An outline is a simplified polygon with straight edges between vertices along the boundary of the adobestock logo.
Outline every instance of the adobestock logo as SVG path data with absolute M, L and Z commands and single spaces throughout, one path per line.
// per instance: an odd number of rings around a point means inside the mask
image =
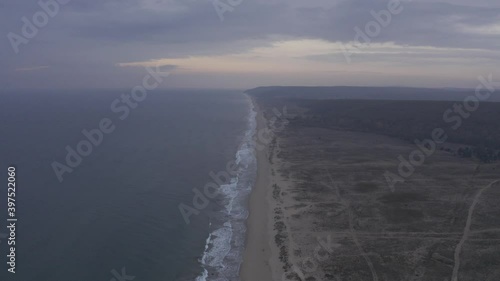
M 125 121 L 131 114 L 132 110 L 138 108 L 141 103 L 145 101 L 150 92 L 158 88 L 165 78 L 169 76 L 171 72 L 162 72 L 158 65 L 155 69 L 148 67 L 145 68 L 148 74 L 143 77 L 142 83 L 131 89 L 130 94 L 122 94 L 120 98 L 116 98 L 110 105 L 110 111 L 116 119 L 111 117 L 102 118 L 98 123 L 96 127 L 89 130 L 85 129 L 81 131 L 83 138 L 75 145 L 76 149 L 69 145 L 65 146 L 66 154 L 63 163 L 56 161 L 51 162 L 51 166 L 60 184 L 64 180 L 63 175 L 66 173 L 71 173 L 82 163 L 84 158 L 90 156 L 95 148 L 99 147 L 106 137 L 115 131 L 117 122 L 116 120 Z
M 224 14 L 227 12 L 233 12 L 237 6 L 241 5 L 243 2 L 243 0 L 214 0 L 212 3 L 215 9 L 217 14 L 219 17 L 221 22 L 224 21 Z
M 379 36 L 382 31 L 382 29 L 387 27 L 392 23 L 393 17 L 400 14 L 404 9 L 404 8 L 401 2 L 409 3 L 413 0 L 390 0 L 387 4 L 386 10 L 385 8 L 377 12 L 375 10 L 371 10 L 370 13 L 373 18 L 373 20 L 366 23 L 363 30 L 357 26 L 354 28 L 355 34 L 354 40 L 350 42 L 352 46 L 356 49 L 356 51 L 360 51 L 362 47 L 370 44 L 372 40 Z M 351 64 L 351 57 L 355 52 L 355 51 L 349 50 L 346 46 L 342 44 L 342 48 L 343 54 L 347 62 Z
M 436 127 L 430 133 L 430 138 L 423 140 L 415 139 L 414 142 L 417 147 L 405 158 L 402 154 L 398 156 L 398 165 L 396 173 L 387 170 L 384 175 L 389 188 L 392 192 L 395 192 L 395 188 L 398 183 L 405 183 L 411 176 L 415 174 L 417 168 L 423 166 L 428 159 L 436 153 L 438 146 L 447 142 L 449 138 L 447 131 L 455 131 L 462 127 L 464 122 L 472 116 L 472 114 L 478 110 L 482 102 L 486 102 L 497 90 L 495 89 L 500 86 L 500 82 L 493 81 L 493 75 L 489 74 L 487 77 L 481 76 L 478 77 L 479 83 L 475 89 L 475 93 L 466 97 L 462 102 L 458 102 L 446 109 L 442 116 L 444 125 L 445 123 L 449 127 Z
M 14 52 L 17 54 L 20 52 L 19 48 L 21 44 L 28 44 L 30 40 L 34 38 L 38 33 L 40 29 L 44 27 L 49 23 L 50 19 L 55 17 L 59 13 L 61 9 L 61 5 L 65 5 L 72 0 L 41 0 L 37 2 L 41 9 L 32 15 L 31 19 L 25 16 L 20 19 L 23 23 L 19 34 L 12 32 L 8 32 L 7 36 Z

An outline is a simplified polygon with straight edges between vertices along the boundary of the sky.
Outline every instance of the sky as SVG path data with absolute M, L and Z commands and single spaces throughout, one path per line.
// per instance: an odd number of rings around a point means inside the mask
M 171 74 L 160 87 L 247 89 L 260 86 L 283 85 L 324 86 L 393 86 L 474 88 L 478 83 L 477 76 L 500 76 L 500 0 L 218 0 L 60 0 L 14 1 L 0 0 L 0 83 L 4 89 L 27 88 L 32 89 L 127 88 L 140 84 L 147 72 L 145 67 L 158 68 Z

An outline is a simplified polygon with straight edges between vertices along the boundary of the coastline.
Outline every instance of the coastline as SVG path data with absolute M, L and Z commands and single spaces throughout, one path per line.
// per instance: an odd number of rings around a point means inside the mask
M 271 246 L 271 242 L 272 230 L 271 226 L 269 194 L 271 183 L 271 165 L 268 159 L 268 148 L 266 143 L 266 147 L 262 149 L 255 148 L 255 152 L 257 161 L 257 171 L 256 180 L 250 195 L 248 202 L 249 215 L 246 222 L 247 230 L 244 254 L 240 274 L 241 280 L 246 281 L 263 280 L 261 281 L 273 280 L 273 271 L 275 263 L 278 260 L 273 258 L 273 250 Z M 266 121 L 263 113 L 252 96 L 251 98 L 256 114 L 257 128 L 254 140 L 256 144 L 261 145 L 257 140 L 259 133 L 266 129 Z
M 220 185 L 221 195 L 219 203 L 221 207 L 211 219 L 209 229 L 209 234 L 205 244 L 205 249 L 201 258 L 200 263 L 203 269 L 201 273 L 196 277 L 195 281 L 218 280 L 236 280 L 239 276 L 246 236 L 248 211 L 247 202 L 256 178 L 257 159 L 254 150 L 254 136 L 256 135 L 257 125 L 256 111 L 250 110 L 247 120 L 247 128 L 236 152 L 234 156 L 234 160 L 238 167 L 237 174 L 231 174 L 230 181 Z M 250 98 L 247 102 L 252 110 L 253 104 Z M 230 173 L 227 169 L 226 174 L 229 178 Z

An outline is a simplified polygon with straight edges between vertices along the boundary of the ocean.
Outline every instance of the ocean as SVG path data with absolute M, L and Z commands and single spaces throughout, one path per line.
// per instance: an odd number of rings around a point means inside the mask
M 245 221 L 248 215 L 246 204 L 256 174 L 256 163 L 252 141 L 256 124 L 251 102 L 242 92 L 223 90 L 164 90 L 150 92 L 143 101 L 132 103 L 122 97 L 131 90 L 3 91 L 0 95 L 0 168 L 5 170 L 0 178 L 5 187 L 0 189 L 0 201 L 7 202 L 7 167 L 14 164 L 16 170 L 16 274 L 8 273 L 6 267 L 8 248 L 6 234 L 7 207 L 2 203 L 0 239 L 1 280 L 43 281 L 130 280 L 154 281 L 189 280 L 237 280 L 245 238 Z

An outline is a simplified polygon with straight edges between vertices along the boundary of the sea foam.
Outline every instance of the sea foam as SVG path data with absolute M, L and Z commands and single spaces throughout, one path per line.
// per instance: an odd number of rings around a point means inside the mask
M 216 221 L 220 221 L 218 227 L 214 222 L 213 227 L 206 242 L 205 251 L 200 262 L 204 268 L 202 273 L 196 279 L 196 281 L 220 281 L 239 280 L 239 270 L 242 259 L 244 247 L 246 227 L 245 223 L 248 216 L 248 211 L 246 208 L 246 203 L 254 182 L 256 173 L 256 164 L 255 147 L 253 141 L 257 126 L 256 119 L 257 114 L 250 99 L 248 98 L 250 109 L 247 120 L 247 129 L 235 156 L 235 160 L 239 168 L 236 176 L 232 178 L 229 184 L 225 184 L 220 186 L 224 207 Z

